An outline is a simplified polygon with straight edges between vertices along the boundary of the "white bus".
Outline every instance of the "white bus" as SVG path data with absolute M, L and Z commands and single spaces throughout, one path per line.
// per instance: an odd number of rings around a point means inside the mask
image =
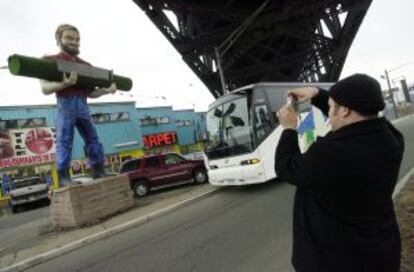
M 286 102 L 286 95 L 288 90 L 303 86 L 315 86 L 322 89 L 328 90 L 333 83 L 257 83 L 236 90 L 224 95 L 211 104 L 206 116 L 207 128 L 207 138 L 204 155 L 206 166 L 208 170 L 209 182 L 214 185 L 224 186 L 233 185 L 243 185 L 261 183 L 277 178 L 274 168 L 275 158 L 275 149 L 282 131 L 275 114 Z M 308 126 L 308 131 L 299 137 L 302 151 L 306 148 L 312 137 L 325 134 L 329 129 L 325 118 L 319 110 L 307 103 L 299 104 L 299 110 L 303 124 Z

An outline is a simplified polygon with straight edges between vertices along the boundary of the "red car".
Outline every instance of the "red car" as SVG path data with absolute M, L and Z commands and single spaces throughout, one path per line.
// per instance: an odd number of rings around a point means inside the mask
M 190 182 L 197 184 L 207 182 L 208 178 L 206 169 L 203 160 L 188 160 L 175 153 L 169 153 L 165 154 L 153 155 L 136 159 L 129 160 L 122 165 L 119 173 L 128 175 L 130 182 L 131 188 L 136 196 L 139 197 L 146 195 L 152 189 L 157 189 Z

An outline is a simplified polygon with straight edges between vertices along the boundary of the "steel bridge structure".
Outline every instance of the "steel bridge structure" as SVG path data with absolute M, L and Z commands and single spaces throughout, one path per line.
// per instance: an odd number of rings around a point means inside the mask
M 313 82 L 338 80 L 350 48 L 361 24 L 373 0 L 237 0 L 210 0 L 206 1 L 192 0 L 133 0 L 142 10 L 181 55 L 183 59 L 216 98 L 222 95 L 226 91 L 261 81 L 284 82 L 300 81 Z

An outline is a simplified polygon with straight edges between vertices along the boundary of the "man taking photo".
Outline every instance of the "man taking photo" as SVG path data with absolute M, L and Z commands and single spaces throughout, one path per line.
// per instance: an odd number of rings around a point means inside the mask
M 324 137 L 318 138 L 303 155 L 300 151 L 297 132 L 298 114 L 289 104 L 276 113 L 284 129 L 276 150 L 275 170 L 280 178 L 296 186 L 294 207 L 292 263 L 297 272 L 357 272 L 361 271 L 392 272 L 399 272 L 400 260 L 400 237 L 392 200 L 392 194 L 397 181 L 404 148 L 403 136 L 386 118 L 379 118 L 378 113 L 385 107 L 379 83 L 374 79 L 364 74 L 355 74 L 336 83 L 329 92 L 311 87 L 291 90 L 288 95 L 295 97 L 299 103 L 311 100 L 312 104 L 317 107 L 329 118 L 332 130 Z

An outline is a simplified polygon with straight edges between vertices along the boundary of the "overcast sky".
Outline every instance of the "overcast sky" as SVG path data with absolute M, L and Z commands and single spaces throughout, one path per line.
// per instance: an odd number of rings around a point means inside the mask
M 96 66 L 111 69 L 117 74 L 131 77 L 134 82 L 134 89 L 128 93 L 119 93 L 94 100 L 98 102 L 117 101 L 137 101 L 137 106 L 166 105 L 173 105 L 174 109 L 194 108 L 198 111 L 205 111 L 214 98 L 208 90 L 181 59 L 181 57 L 135 3 L 131 0 L 0 0 L 0 66 L 6 65 L 8 56 L 15 53 L 31 56 L 40 57 L 46 54 L 55 54 L 58 50 L 54 38 L 54 31 L 60 23 L 70 23 L 76 25 L 81 33 L 80 56 Z M 385 88 L 385 83 L 379 76 L 384 73 L 384 69 L 391 69 L 407 62 L 413 61 L 413 63 L 392 72 L 390 77 L 395 78 L 405 76 L 409 82 L 414 82 L 414 36 L 412 31 L 414 2 L 409 0 L 374 0 L 349 53 L 343 72 L 342 77 L 358 72 L 364 72 L 378 78 Z M 54 95 L 46 96 L 41 93 L 37 79 L 11 76 L 7 70 L 0 70 L 0 106 L 56 103 Z

